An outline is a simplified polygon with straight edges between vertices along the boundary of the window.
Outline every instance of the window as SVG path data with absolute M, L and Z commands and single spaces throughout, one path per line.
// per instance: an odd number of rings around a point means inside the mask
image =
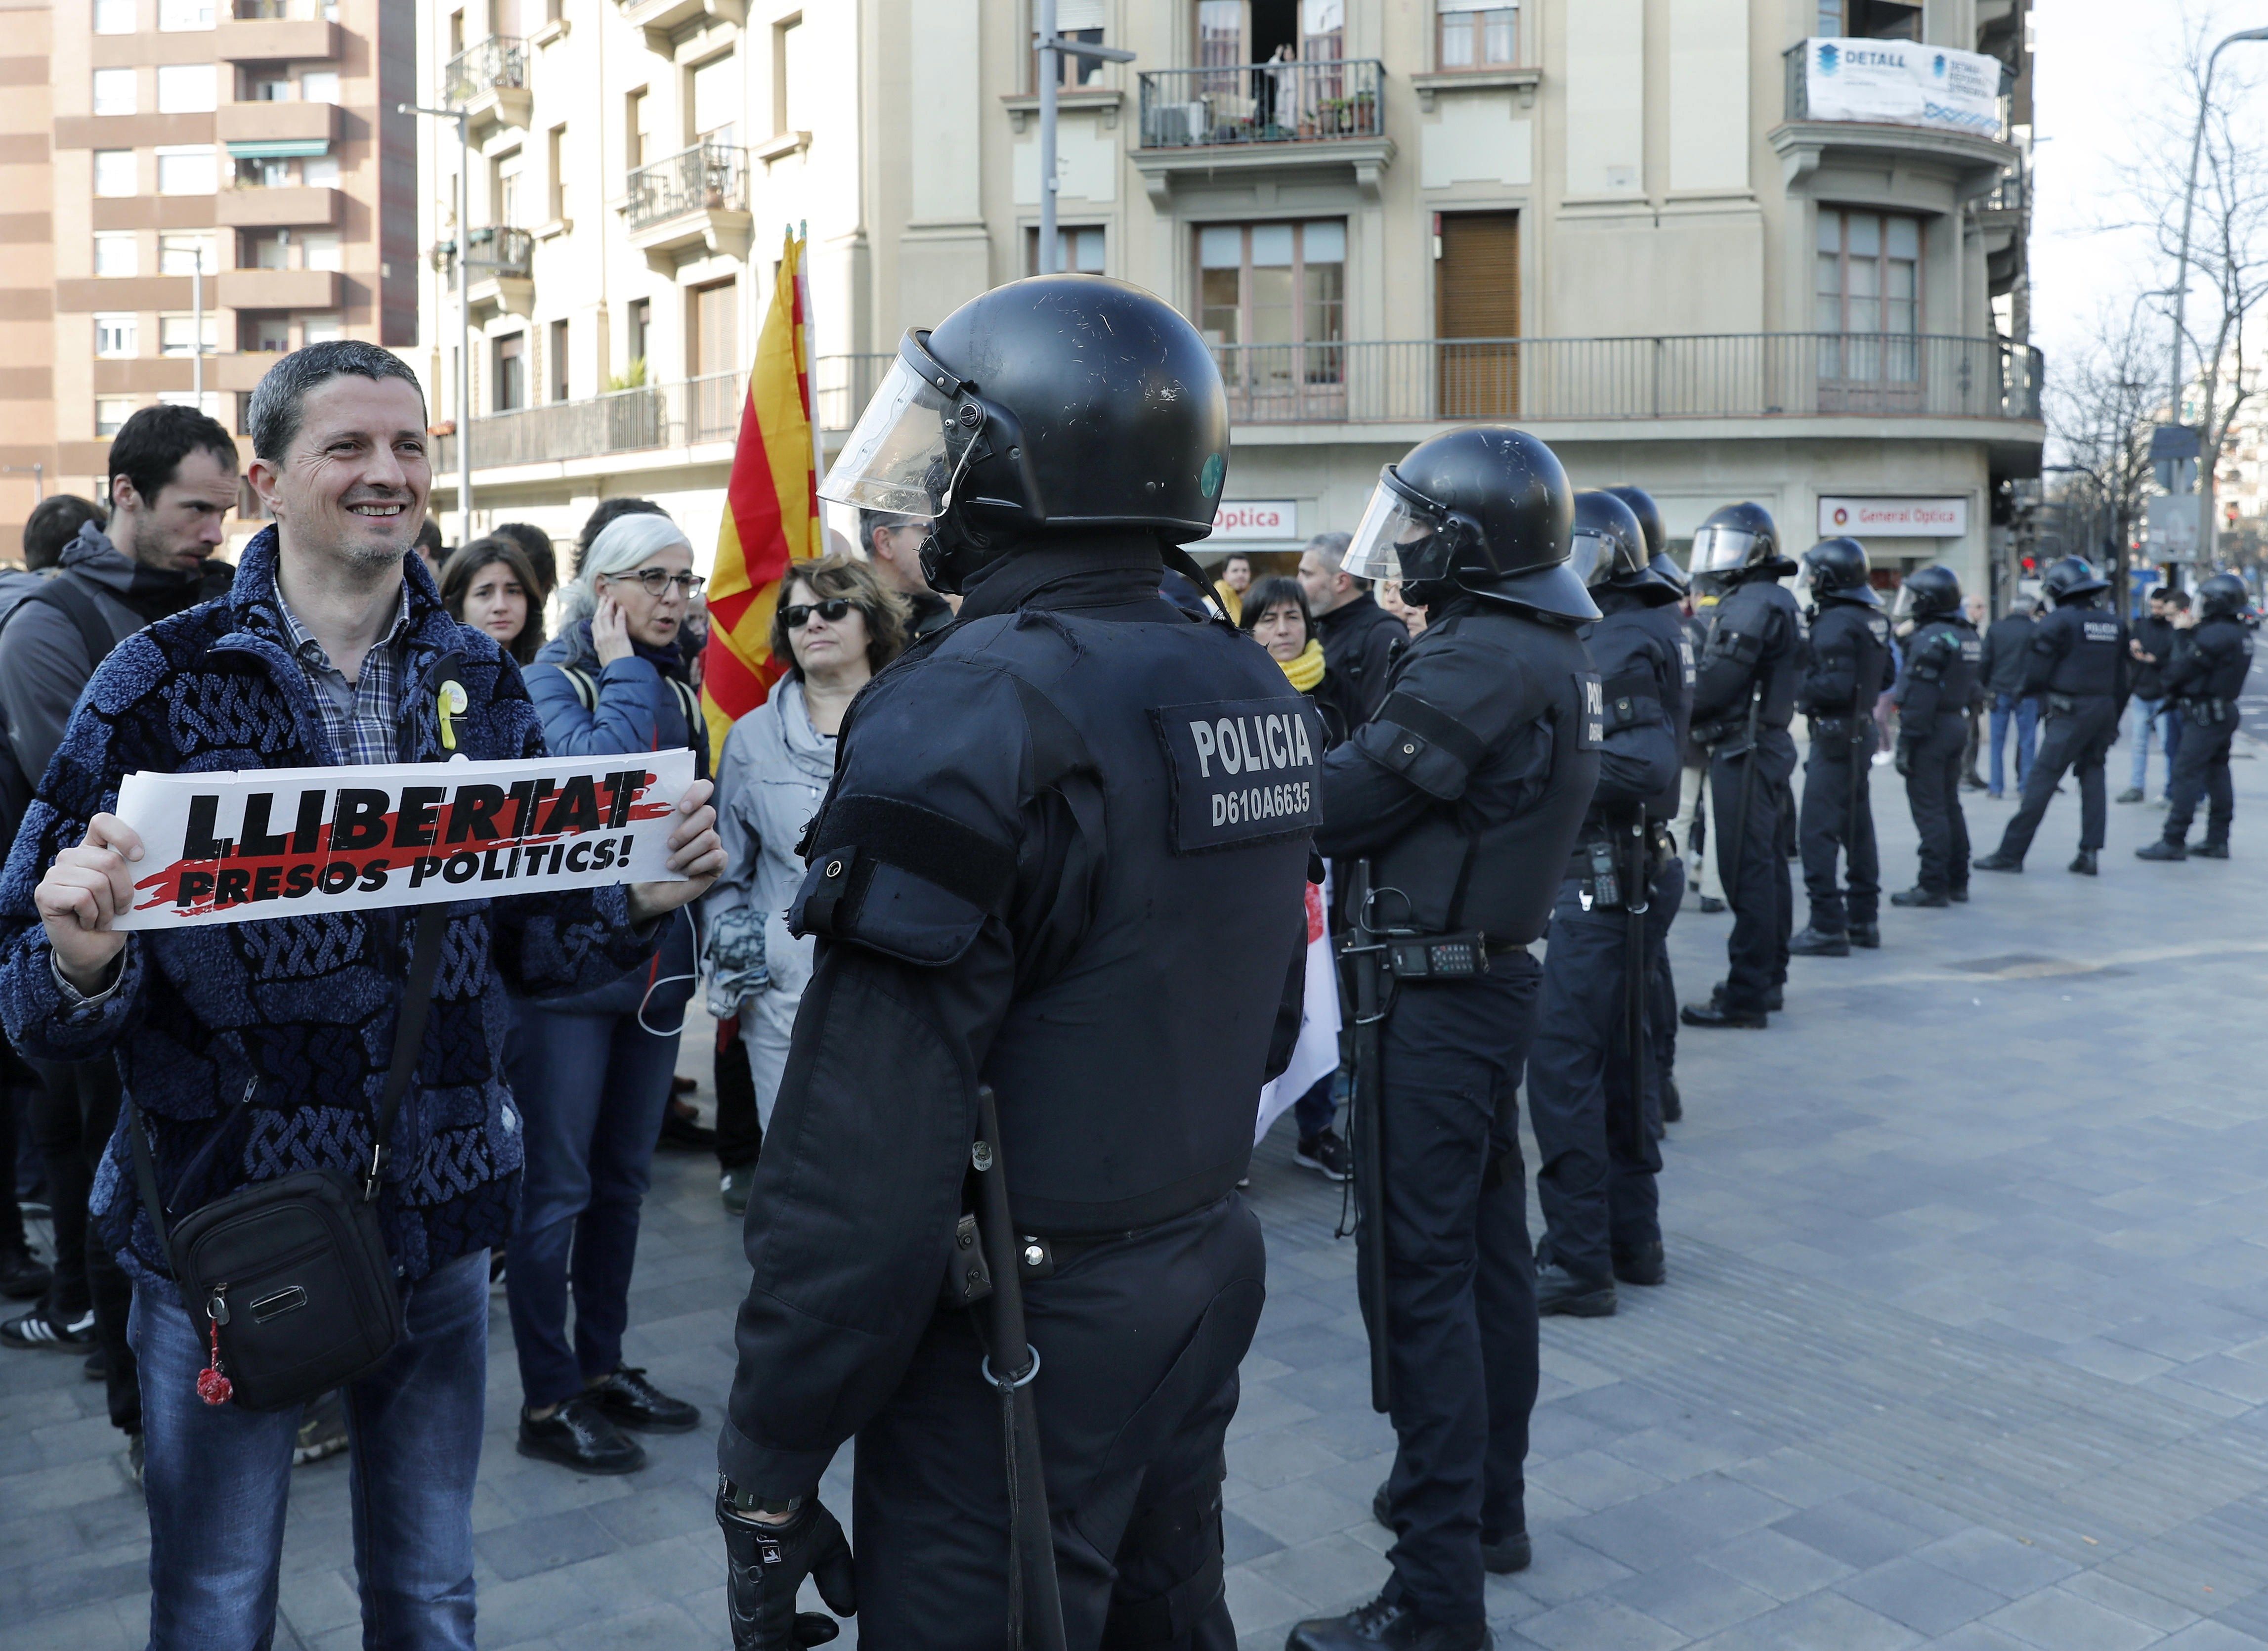
M 1819 210 L 1815 286 L 1815 326 L 1823 336 L 1819 342 L 1819 376 L 1824 380 L 1918 384 L 1918 335 L 1922 322 L 1919 268 L 1922 236 L 1919 220 L 1907 217 L 1824 208 Z
M 214 149 L 209 145 L 165 146 L 157 151 L 158 192 L 161 195 L 210 195 L 217 191 L 217 171 Z
M 94 316 L 95 351 L 98 357 L 114 358 L 135 357 L 138 351 L 137 317 L 129 313 L 99 313 Z
M 306 102 L 336 105 L 340 100 L 340 77 L 335 70 L 307 71 L 300 77 L 301 100 Z
M 1314 62 L 1343 58 L 1344 0 L 1200 0 L 1196 10 L 1197 63 L 1208 67 L 1292 60 Z
M 93 194 L 101 197 L 131 196 L 138 193 L 135 152 L 129 150 L 102 150 L 93 151 Z
M 1058 228 L 1057 266 L 1058 271 L 1105 274 L 1106 231 L 1101 225 Z M 1027 274 L 1038 274 L 1039 232 L 1035 227 L 1026 231 Z
M 808 34 L 800 15 L 776 23 L 773 33 L 773 126 L 775 136 L 813 129 L 808 108 L 810 65 L 807 61 Z
M 1059 37 L 1099 45 L 1105 41 L 1106 0 L 1057 0 L 1057 27 Z M 1060 54 L 1058 60 L 1057 85 L 1074 88 L 1098 85 L 1103 64 L 1100 60 Z M 1038 53 L 1035 46 L 1030 83 L 1036 89 L 1039 83 Z M 1033 34 L 1036 41 L 1039 17 L 1036 0 L 1031 0 Z
M 333 231 L 309 231 L 299 234 L 300 254 L 299 268 L 320 271 L 337 271 L 342 269 L 342 247 L 340 233 Z
M 1436 0 L 1439 28 L 1437 62 L 1443 70 L 1508 66 L 1517 63 L 1518 9 L 1499 0 Z
M 161 113 L 184 113 L 213 112 L 217 107 L 217 76 L 213 64 L 174 64 L 159 66 L 156 70 L 158 110 Z
M 158 0 L 158 28 L 166 32 L 210 30 L 216 27 L 216 11 L 214 0 Z
M 638 366 L 646 362 L 650 353 L 652 321 L 651 299 L 637 299 L 628 306 L 627 343 L 629 353 L 625 370 L 633 377 Z
M 238 343 L 239 350 L 260 353 L 284 353 L 289 350 L 287 317 L 277 314 L 248 315 L 239 313 L 238 326 Z
M 526 406 L 525 361 L 525 334 L 516 333 L 495 341 L 492 411 L 500 412 L 517 409 Z
M 159 237 L 159 274 L 173 276 L 190 276 L 201 272 L 209 276 L 217 274 L 220 267 L 215 245 L 211 237 L 202 235 L 166 233 Z
M 1816 34 L 1820 36 L 1920 41 L 1923 7 L 1917 0 L 1816 0 Z
M 128 34 L 135 31 L 136 22 L 135 0 L 94 0 L 92 11 L 92 32 L 97 34 Z
M 626 166 L 633 172 L 660 157 L 649 129 L 651 98 L 645 88 L 628 93 L 626 103 L 625 138 L 626 145 Z
M 521 151 L 515 150 L 496 160 L 491 175 L 491 221 L 497 226 L 520 227 L 520 177 L 523 164 Z
M 301 183 L 309 188 L 338 188 L 340 183 L 340 166 L 335 156 L 328 154 L 305 158 L 301 162 Z
M 158 404 L 195 408 L 217 421 L 222 416 L 223 392 L 171 391 L 159 393 Z
M 93 274 L 98 277 L 130 277 L 138 275 L 137 240 L 132 232 L 102 232 L 93 236 Z
M 1322 220 L 1307 223 L 1208 225 L 1198 230 L 1200 328 L 1212 343 L 1270 345 L 1337 342 L 1344 335 L 1345 231 L 1343 220 Z
M 189 356 L 196 352 L 200 330 L 202 336 L 202 352 L 209 355 L 217 352 L 217 313 L 208 309 L 202 318 L 202 329 L 195 314 L 169 314 L 159 317 L 159 355 L 164 356 Z
M 92 113 L 97 115 L 132 115 L 137 109 L 136 71 L 132 69 L 98 69 L 92 72 Z
M 131 397 L 99 397 L 95 401 L 95 435 L 99 438 L 114 437 L 136 409 L 136 402 Z
M 741 68 L 736 54 L 729 53 L 693 67 L 688 77 L 691 140 L 711 141 L 730 145 L 741 114 Z
M 306 316 L 303 322 L 303 343 L 306 344 L 336 341 L 343 336 L 342 317 L 335 313 L 318 313 Z
M 291 232 L 280 230 L 261 234 L 247 233 L 244 238 L 239 260 L 239 268 L 256 269 L 283 269 L 290 267 L 290 249 Z
M 561 125 L 552 128 L 548 136 L 549 179 L 549 217 L 553 222 L 571 221 L 571 187 L 567 168 L 567 127 Z
M 549 399 L 556 403 L 571 400 L 570 346 L 570 321 L 562 319 L 550 322 L 548 349 L 548 364 L 549 378 Z
M 284 102 L 291 100 L 291 83 L 287 76 L 256 74 L 247 78 L 247 101 Z

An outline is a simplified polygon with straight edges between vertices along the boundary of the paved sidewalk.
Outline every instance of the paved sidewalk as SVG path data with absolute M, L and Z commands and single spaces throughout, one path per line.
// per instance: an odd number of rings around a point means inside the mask
M 2268 1641 L 2268 1117 L 2251 1045 L 2268 970 L 2268 761 L 2239 761 L 2235 860 L 2154 866 L 2131 858 L 2163 818 L 2154 807 L 2116 807 L 2100 880 L 2069 877 L 2077 797 L 2058 800 L 2022 877 L 1980 875 L 1970 906 L 1885 916 L 1885 949 L 1845 961 L 1800 961 L 1770 1033 L 1685 1034 L 1678 1068 L 1689 1120 L 1674 1130 L 1662 1193 L 1673 1277 L 1664 1290 L 1625 1292 L 1617 1318 L 1548 1323 L 1528 1503 L 1535 1567 L 1488 1588 L 1502 1648 L 1867 1651 L 1927 1644 L 1969 1651 L 2220 1651 Z M 1330 1241 L 1339 1195 L 1292 1164 L 1282 1133 L 1263 1148 L 1251 1193 L 1270 1231 L 1271 1293 L 1229 1452 L 1230 1592 L 1246 1647 L 1275 1648 L 1291 1620 L 1366 1598 L 1386 1573 L 1366 1503 L 1389 1458 L 1391 1431 L 1371 1412 L 1349 1246 Z M 654 1467 L 631 1480 L 582 1480 L 513 1453 L 518 1386 L 499 1299 L 478 1520 L 482 1644 L 569 1648 L 724 1647 L 720 1554 L 709 1513 L 711 1434 L 653 1441 Z M 145 1520 L 77 1360 L 0 1352 L 0 1647 L 56 1651 L 142 1644 Z M 745 1272 L 706 1163 L 663 1158 L 641 1251 L 630 1353 L 665 1387 L 716 1405 L 730 1376 L 730 1315 Z M 278 1647 L 357 1646 L 342 1460 L 302 1470 L 294 1484 Z M 1727 919 L 1687 912 L 1672 940 L 1682 986 L 1697 997 L 1720 969 Z M 1875 771 L 1889 886 L 1911 880 L 1913 836 L 1892 777 Z M 1980 852 L 2014 807 L 1965 798 Z

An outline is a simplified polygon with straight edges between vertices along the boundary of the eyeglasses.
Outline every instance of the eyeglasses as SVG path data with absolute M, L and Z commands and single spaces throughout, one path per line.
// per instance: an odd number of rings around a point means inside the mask
M 688 572 L 674 574 L 663 568 L 649 567 L 626 574 L 608 574 L 601 577 L 613 581 L 633 579 L 641 586 L 650 597 L 661 598 L 674 586 L 679 594 L 688 601 L 701 593 L 706 585 L 705 577 Z
M 792 630 L 802 629 L 814 614 L 829 623 L 840 623 L 852 610 L 853 603 L 844 598 L 828 598 L 815 604 L 791 604 L 780 611 L 784 628 Z

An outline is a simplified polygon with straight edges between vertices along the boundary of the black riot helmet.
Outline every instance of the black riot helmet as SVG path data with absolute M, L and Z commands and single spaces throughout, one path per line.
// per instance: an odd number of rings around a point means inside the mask
M 2064 557 L 2051 564 L 2042 576 L 2042 586 L 2045 593 L 2058 606 L 2076 601 L 2107 589 L 2110 584 L 2084 556 L 2074 555 Z
M 954 593 L 971 574 L 1031 539 L 1069 531 L 1150 530 L 1169 549 L 1210 534 L 1225 477 L 1229 439 L 1226 400 L 1218 366 L 1199 333 L 1172 306 L 1134 285 L 1090 275 L 1051 275 L 1012 282 L 968 301 L 929 333 L 911 329 L 818 491 L 822 498 L 922 520 L 932 528 L 922 554 L 925 575 L 935 589 Z
M 2196 599 L 2200 620 L 2242 614 L 2250 605 L 2250 593 L 2242 580 L 2235 573 L 2223 572 L 2207 579 L 2198 586 Z
M 1687 593 L 1690 585 L 1687 574 L 1668 553 L 1666 525 L 1657 504 L 1645 490 L 1631 485 L 1621 485 L 1604 490 L 1626 504 L 1638 520 L 1643 531 L 1651 572 L 1679 599 Z
M 1650 607 L 1679 600 L 1683 589 L 1656 575 L 1650 564 L 1644 528 L 1639 518 L 1614 490 L 1580 492 L 1575 498 L 1575 519 L 1571 564 L 1593 590 L 1609 588 L 1636 595 Z
M 1406 601 L 1430 607 L 1457 590 L 1560 622 L 1587 623 L 1601 615 L 1581 578 L 1570 565 L 1574 511 L 1572 490 L 1557 457 L 1541 439 L 1508 425 L 1481 425 L 1460 429 L 1423 443 L 1397 464 L 1387 465 L 1342 562 L 1344 571 L 1363 579 L 1401 579 Z
M 1778 530 L 1771 513 L 1758 503 L 1747 502 L 1724 506 L 1712 514 L 1695 536 L 1690 565 L 1693 573 L 1717 573 L 1729 585 L 1762 578 L 1780 579 L 1799 571 L 1782 553 Z
M 1912 618 L 1928 619 L 1958 612 L 1962 604 L 1962 593 L 1958 579 L 1951 570 L 1940 564 L 1931 564 L 1906 576 L 1902 586 Z
M 1803 554 L 1800 565 L 1816 601 L 1834 600 L 1879 608 L 1881 601 L 1871 587 L 1869 559 L 1862 543 L 1847 536 L 1822 540 Z

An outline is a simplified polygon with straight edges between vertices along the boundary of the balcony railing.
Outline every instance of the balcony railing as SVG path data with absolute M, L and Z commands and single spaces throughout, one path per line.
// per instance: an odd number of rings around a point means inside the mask
M 493 468 L 733 440 L 737 437 L 746 390 L 745 375 L 727 372 L 673 383 L 620 390 L 593 398 L 516 409 L 473 420 L 471 456 L 476 468 Z M 440 473 L 454 474 L 455 437 L 441 437 L 434 461 Z
M 453 105 L 465 104 L 493 90 L 524 90 L 527 87 L 526 55 L 524 41 L 517 37 L 494 36 L 472 46 L 449 61 L 444 77 L 444 102 Z
M 1369 59 L 1330 59 L 1145 72 L 1141 80 L 1141 146 L 1151 150 L 1381 137 L 1383 134 L 1381 63 Z
M 235 0 L 229 14 L 235 20 L 337 21 L 337 0 Z
M 1911 126 L 1924 129 L 1963 131 L 1970 135 L 2006 141 L 2010 102 L 2007 95 L 2014 82 L 2005 68 L 2001 70 L 2000 111 L 1997 121 L 1970 120 L 1939 106 L 1928 106 L 1918 88 L 1911 93 L 1910 106 L 1900 112 L 1855 115 L 1813 110 L 1809 99 L 1809 68 L 1819 49 L 1833 43 L 1815 38 L 1798 42 L 1785 52 L 1785 118 L 1791 122 L 1821 121 Z M 1884 48 L 1905 46 L 1925 54 L 1932 49 L 1927 46 L 1885 40 Z
M 746 151 L 720 143 L 706 142 L 630 173 L 625 215 L 628 225 L 633 232 L 690 212 L 703 210 L 746 210 L 748 203 Z
M 1914 335 L 1756 334 L 1589 339 L 1494 339 L 1216 346 L 1234 421 L 1241 424 L 1428 422 L 1480 418 L 1544 421 L 1896 416 L 2032 420 L 2040 418 L 2041 358 L 2038 350 L 1998 340 Z
M 498 277 L 526 279 L 531 275 L 534 236 L 528 230 L 506 226 L 490 226 L 474 229 L 468 239 L 470 262 L 468 274 L 473 281 Z M 453 279 L 456 243 L 453 240 L 439 243 L 435 249 L 436 266 L 448 277 Z

